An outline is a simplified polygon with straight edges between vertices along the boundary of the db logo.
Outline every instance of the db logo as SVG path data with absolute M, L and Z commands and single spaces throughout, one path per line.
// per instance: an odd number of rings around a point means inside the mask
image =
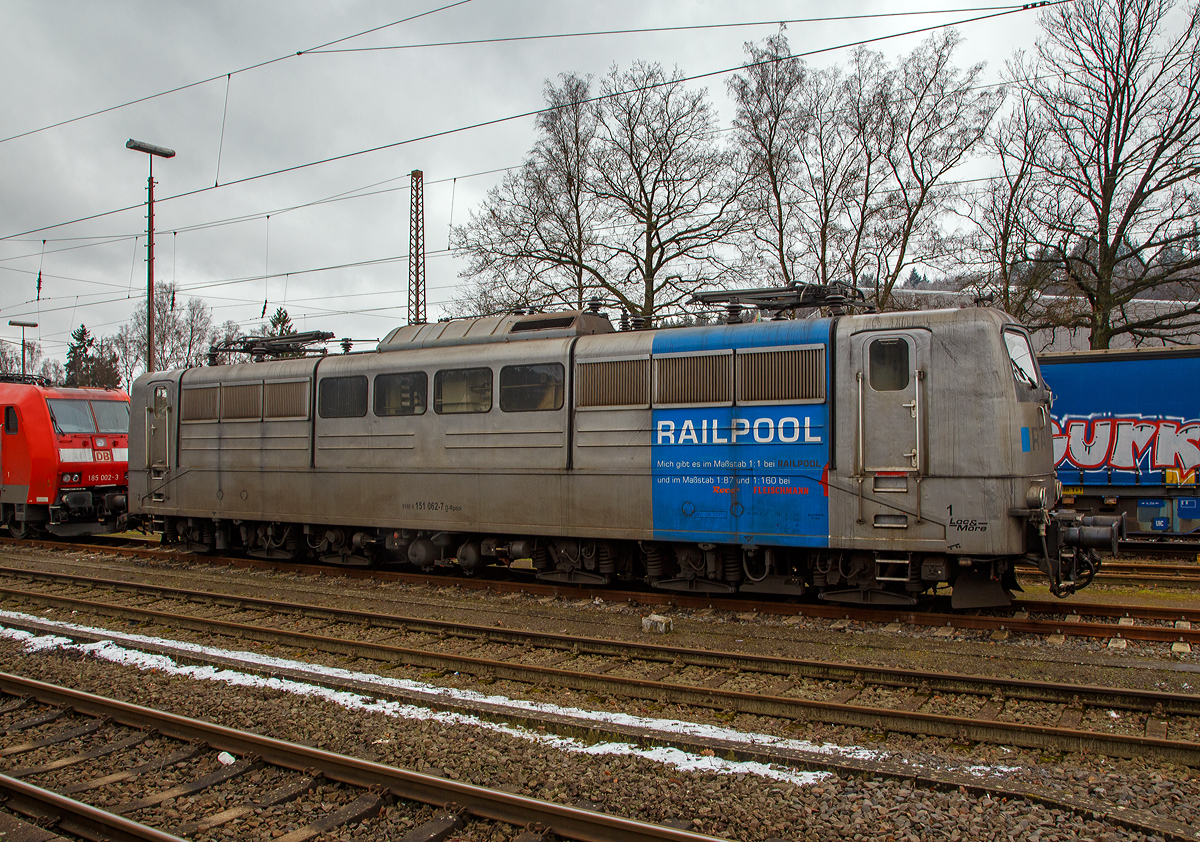
M 111 451 L 98 451 L 93 452 L 94 460 L 98 462 L 113 462 L 113 457 Z

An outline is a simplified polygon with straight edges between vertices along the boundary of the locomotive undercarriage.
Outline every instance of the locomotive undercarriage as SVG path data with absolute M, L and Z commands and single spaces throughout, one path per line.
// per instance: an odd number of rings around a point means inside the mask
M 7 526 L 11 535 L 17 539 L 33 538 L 46 533 L 59 537 L 74 537 L 114 532 L 127 510 L 127 495 L 117 487 L 63 489 L 53 505 L 4 505 L 0 513 L 0 523 Z
M 472 577 L 490 566 L 532 570 L 538 580 L 578 585 L 617 586 L 623 583 L 642 583 L 656 589 L 697 594 L 728 595 L 744 593 L 816 597 L 825 601 L 909 607 L 938 588 L 953 584 L 955 608 L 1007 606 L 1011 591 L 1020 590 L 1009 559 L 913 553 L 876 553 L 839 550 L 571 538 L 484 536 L 461 533 L 170 517 L 163 520 L 163 543 L 183 545 L 198 553 L 233 551 L 260 558 L 292 562 L 312 561 L 360 568 L 404 563 L 423 571 L 453 570 Z

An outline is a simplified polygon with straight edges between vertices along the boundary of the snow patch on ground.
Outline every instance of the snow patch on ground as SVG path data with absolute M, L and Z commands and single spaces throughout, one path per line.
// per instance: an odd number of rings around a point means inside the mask
M 64 633 L 79 632 L 110 638 L 95 643 L 77 644 L 64 635 L 40 635 L 0 625 L 0 637 L 19 641 L 31 652 L 59 649 L 77 651 L 114 663 L 201 680 L 216 681 L 232 686 L 262 688 L 322 699 L 352 710 L 372 712 L 395 718 L 441 722 L 450 725 L 479 728 L 553 749 L 580 754 L 636 756 L 687 771 L 706 771 L 729 775 L 748 774 L 803 786 L 828 777 L 828 773 L 803 771 L 755 762 L 732 761 L 667 747 L 643 748 L 627 742 L 587 743 L 450 711 L 437 711 L 415 704 L 380 699 L 285 678 L 270 677 L 209 665 L 180 665 L 169 656 L 139 651 L 137 645 L 169 646 L 182 653 L 240 661 L 252 669 L 301 671 L 314 677 L 354 681 L 428 696 L 431 700 L 448 699 L 468 703 L 482 703 L 520 713 L 548 714 L 590 722 L 602 722 L 649 731 L 703 738 L 755 748 L 772 748 L 833 757 L 872 760 L 894 759 L 887 753 L 860 747 L 825 744 L 672 719 L 590 710 L 448 687 L 325 666 L 253 652 L 224 649 L 60 621 L 1 609 L 0 620 L 34 621 L 61 629 Z M 971 766 L 961 770 L 982 778 L 1012 771 L 1004 767 Z
M 197 654 L 244 660 L 248 665 L 306 671 L 316 676 L 347 678 L 380 686 L 414 690 L 464 700 L 478 699 L 520 710 L 547 711 L 584 720 L 620 721 L 667 732 L 698 734 L 706 727 L 675 720 L 637 717 L 523 701 L 346 670 L 246 652 L 216 648 L 72 624 L 0 610 L 0 618 L 31 619 L 76 631 L 110 635 L 115 639 L 77 645 L 64 636 L 40 635 L 0 626 L 0 637 L 22 642 L 27 651 L 63 650 L 80 652 L 113 663 L 200 680 L 216 681 L 232 686 L 262 688 L 323 699 L 348 709 L 376 713 L 395 718 L 434 721 L 449 725 L 479 728 L 561 751 L 595 756 L 608 755 L 635 756 L 686 771 L 705 771 L 730 775 L 748 774 L 802 786 L 827 778 L 829 773 L 800 771 L 751 761 L 731 761 L 666 747 L 646 748 L 624 742 L 584 743 L 575 739 L 539 733 L 521 726 L 491 722 L 469 715 L 380 699 L 278 677 L 268 677 L 207 665 L 180 665 L 168 656 L 143 652 L 123 646 L 114 641 L 172 646 Z M 804 746 L 811 750 L 836 751 L 834 746 L 824 747 L 802 741 L 779 740 L 768 735 L 742 734 L 731 729 L 709 728 L 711 735 L 741 743 Z

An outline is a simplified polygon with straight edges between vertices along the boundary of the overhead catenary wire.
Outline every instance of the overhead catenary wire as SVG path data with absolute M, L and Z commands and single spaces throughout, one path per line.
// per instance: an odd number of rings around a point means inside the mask
M 953 14 L 984 11 L 1025 10 L 1030 4 L 1011 4 L 947 9 L 900 11 L 752 21 L 601 30 L 500 37 L 409 44 L 329 49 L 322 48 L 306 51 L 311 55 L 324 55 L 344 53 L 375 52 L 462 46 L 472 46 L 519 42 L 624 35 L 673 33 L 678 32 L 814 23 L 844 22 L 888 18 Z
M 190 190 L 157 199 L 159 203 L 198 195 L 255 181 L 412 144 L 515 121 L 555 111 L 557 107 L 544 107 L 374 146 L 239 178 L 222 184 Z M 814 49 L 783 57 L 779 57 L 667 80 L 633 90 L 649 90 L 668 85 L 697 81 L 796 58 L 803 58 L 835 51 L 1007 16 L 1039 8 L 1074 2 L 1074 0 L 1046 0 L 1040 2 L 964 19 Z M 120 208 L 0 237 L 0 241 L 11 239 L 113 215 L 141 207 L 141 204 Z M 583 104 L 598 102 L 633 92 L 629 91 L 616 91 L 584 99 Z
M 306 203 L 294 206 L 296 208 L 312 206 L 312 205 L 327 201 L 340 201 L 351 198 L 358 198 L 367 195 L 373 195 L 371 194 L 359 194 L 357 195 L 341 195 L 334 197 L 330 197 L 310 203 Z M 231 224 L 225 221 L 217 221 L 215 222 L 201 223 L 200 225 L 192 226 L 192 230 L 198 230 L 202 227 L 210 227 L 221 224 Z M 304 271 L 330 271 L 340 267 L 335 266 L 331 267 L 318 267 L 314 269 Z M 445 179 L 451 181 L 452 185 L 452 197 L 456 184 L 457 176 L 450 179 Z M 687 77 L 690 79 L 703 78 L 714 74 L 710 73 L 694 77 Z M 798 56 L 810 55 L 816 52 L 822 52 L 825 50 L 818 50 L 807 53 L 803 53 Z M 258 218 L 264 215 L 260 213 L 243 218 Z M 512 169 L 512 167 L 508 167 L 490 171 L 493 172 Z M 401 187 L 390 188 L 396 190 L 401 190 L 408 189 L 406 185 Z M 379 262 L 377 261 L 365 261 L 358 264 L 359 265 L 366 265 L 373 262 Z M 136 255 L 137 236 L 134 234 L 135 254 Z M 261 177 L 275 173 L 269 173 L 254 177 L 254 178 Z M 133 268 L 131 265 L 131 272 L 130 289 L 131 287 Z M 733 70 L 740 70 L 745 66 L 743 65 L 737 68 L 733 68 Z M 387 190 L 381 190 L 376 192 L 379 193 L 390 192 Z M 343 267 L 351 266 L 356 264 L 343 264 Z M 973 179 L 977 181 L 991 180 L 989 179 Z M 380 308 L 383 309 L 396 309 L 397 311 L 401 308 Z M 270 276 L 270 272 L 264 272 L 264 275 Z M 285 279 L 287 275 L 292 273 L 284 273 Z M 344 312 L 358 312 L 356 311 L 350 310 Z M 314 165 L 322 162 L 314 162 L 313 165 Z M 180 197 L 181 197 L 188 194 L 181 194 Z M 201 289 L 203 285 L 196 287 Z M 141 205 L 133 206 L 134 207 L 141 207 Z M 886 36 L 889 37 L 898 37 L 896 36 Z M 825 48 L 828 49 L 837 49 L 835 48 Z M 723 71 L 714 71 L 718 73 Z M 367 188 L 358 188 L 360 190 Z M 179 229 L 183 231 L 188 229 Z M 283 212 L 281 211 L 272 211 L 275 212 Z M 874 41 L 878 39 L 870 39 Z M 537 112 L 529 112 L 532 113 L 539 113 Z M 167 197 L 170 198 L 177 198 L 175 197 Z
M 224 141 L 229 98 L 230 88 L 232 73 L 227 74 L 227 85 L 225 95 L 222 118 L 219 144 L 214 182 L 214 186 L 219 186 L 219 175 L 221 159 L 223 151 L 223 141 Z
M 304 55 L 308 53 L 405 23 L 413 21 L 472 2 L 472 0 L 457 0 L 451 3 L 330 41 L 312 48 L 295 51 L 237 69 L 154 93 L 53 123 L 37 128 L 0 138 L 0 144 L 46 131 L 135 105 L 204 85 L 222 78 L 251 71 Z

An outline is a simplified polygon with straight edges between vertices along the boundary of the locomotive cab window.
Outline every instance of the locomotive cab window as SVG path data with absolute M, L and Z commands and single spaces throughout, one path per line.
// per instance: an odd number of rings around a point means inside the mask
M 433 404 L 436 414 L 486 413 L 490 411 L 492 404 L 492 370 L 488 368 L 440 370 L 435 375 Z
M 531 365 L 514 365 L 502 367 L 500 375 L 500 406 L 502 411 L 511 412 L 558 410 L 563 407 L 565 370 L 561 363 Z
M 160 418 L 164 417 L 168 406 L 168 391 L 167 386 L 163 385 L 154 386 L 154 407 L 153 412 L 155 416 Z
M 902 338 L 874 339 L 868 349 L 869 379 L 872 389 L 878 392 L 893 391 L 902 391 L 908 387 L 910 375 L 910 352 L 908 343 Z
M 97 423 L 98 433 L 110 433 L 127 434 L 129 427 L 129 405 L 126 401 L 110 400 L 104 401 L 89 401 L 92 411 Z
M 60 434 L 83 433 L 93 433 L 97 432 L 93 418 L 88 406 L 88 402 L 83 400 L 73 400 L 47 399 L 53 423 Z
M 1030 388 L 1037 388 L 1040 382 L 1040 378 L 1037 370 L 1034 356 L 1027 336 L 1023 333 L 1013 330 L 1006 329 L 1003 334 L 1008 355 L 1010 359 L 1013 375 L 1017 382 Z
M 12 406 L 6 406 L 4 413 L 4 429 L 6 434 L 13 435 L 18 434 L 18 420 L 16 408 Z
M 426 412 L 427 404 L 428 378 L 426 372 L 408 372 L 406 373 L 376 375 L 374 382 L 374 415 L 379 416 L 405 416 L 422 415 Z
M 368 385 L 367 376 L 328 377 L 320 381 L 318 397 L 318 411 L 321 418 L 347 418 L 364 417 L 367 411 L 368 399 Z

